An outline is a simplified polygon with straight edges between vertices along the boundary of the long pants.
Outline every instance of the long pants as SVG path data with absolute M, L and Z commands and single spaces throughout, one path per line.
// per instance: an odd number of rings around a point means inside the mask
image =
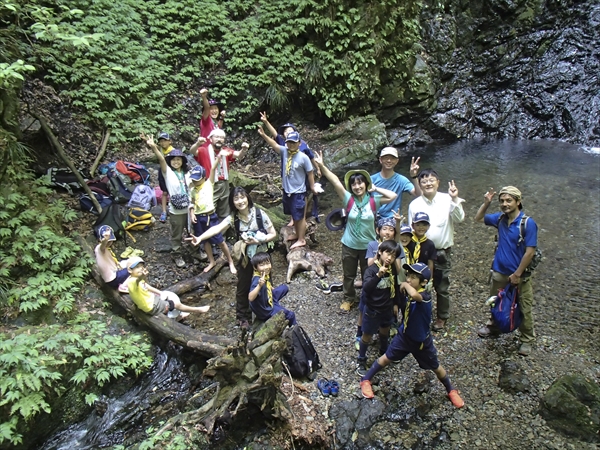
M 367 268 L 366 250 L 356 250 L 342 244 L 342 257 L 343 279 L 343 284 L 344 300 L 351 303 L 357 302 L 356 291 L 354 283 L 357 273 L 358 267 L 360 264 L 361 272 L 361 277 L 364 277 L 364 274 Z
M 519 329 L 521 335 L 520 339 L 522 343 L 527 343 L 535 341 L 535 334 L 532 310 L 533 306 L 533 291 L 531 279 L 531 276 L 524 278 L 522 278 L 518 286 L 519 294 L 519 304 L 521 311 L 523 314 L 523 319 Z M 494 296 L 498 294 L 499 289 L 504 288 L 508 283 L 508 276 L 494 271 L 492 274 L 492 283 L 489 295 Z
M 451 249 L 437 251 L 445 254 L 446 262 L 440 263 L 436 260 L 434 264 L 433 285 L 436 292 L 437 306 L 437 318 L 445 320 L 449 319 L 450 307 L 450 302 L 451 298 L 449 293 L 450 281 L 449 277 L 452 264 Z
M 250 289 L 254 270 L 252 265 L 249 261 L 245 268 L 242 266 L 241 262 L 236 265 L 238 282 L 236 292 L 236 319 L 239 320 L 251 322 L 252 320 L 252 313 L 250 307 L 248 296 Z
M 216 209 L 217 214 L 220 220 L 224 219 L 226 217 L 230 214 L 229 204 L 229 200 L 230 188 L 228 180 L 219 180 L 214 184 L 213 193 L 213 199 Z
M 284 315 L 290 326 L 297 324 L 295 314 L 293 311 L 287 309 L 280 305 L 280 300 L 289 292 L 289 288 L 286 284 L 282 284 L 273 289 L 272 293 L 273 295 L 273 312 L 272 316 L 279 312 L 279 311 L 283 311 Z
M 181 248 L 181 243 L 183 231 L 185 229 L 187 229 L 188 223 L 188 217 L 187 210 L 185 214 L 170 214 L 169 219 L 170 224 L 171 228 L 171 246 L 173 252 L 179 252 Z

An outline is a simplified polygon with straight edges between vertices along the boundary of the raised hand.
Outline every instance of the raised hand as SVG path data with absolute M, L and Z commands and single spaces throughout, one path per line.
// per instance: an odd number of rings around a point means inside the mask
M 220 111 L 219 115 L 221 119 L 224 119 L 226 116 L 226 109 L 225 111 L 224 109 Z
M 204 88 L 200 90 L 200 94 L 202 97 L 206 97 L 208 94 L 208 90 L 205 88 Z
M 266 279 L 265 278 L 265 272 L 261 272 L 261 276 L 259 280 L 259 285 L 262 287 L 265 283 Z
M 207 142 L 207 139 L 205 137 L 201 136 L 200 135 L 197 139 L 196 144 L 199 146 Z
M 265 133 L 262 127 L 260 125 L 258 128 L 258 134 L 262 137 L 264 138 L 265 137 Z
M 410 171 L 410 175 L 411 177 L 415 177 L 418 175 L 420 167 L 419 165 L 420 157 L 417 157 L 416 161 L 414 157 L 411 158 Z
M 268 122 L 267 116 L 266 112 L 260 112 L 260 120 L 264 123 Z
M 155 143 L 152 135 L 146 135 L 142 130 L 140 133 L 140 137 L 147 145 L 151 147 L 155 145 Z
M 392 210 L 393 218 L 398 222 L 402 223 L 405 221 L 405 217 L 403 215 L 399 214 L 399 212 Z
M 448 183 L 449 187 L 448 190 L 448 194 L 454 199 L 458 197 L 458 189 L 455 184 L 453 179 L 452 181 Z
M 490 204 L 493 198 L 496 194 L 494 188 L 490 188 L 484 195 L 485 202 Z

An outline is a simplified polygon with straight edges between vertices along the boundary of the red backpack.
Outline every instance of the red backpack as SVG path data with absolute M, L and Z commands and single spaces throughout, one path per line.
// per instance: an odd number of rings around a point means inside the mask
M 150 174 L 144 165 L 129 162 L 121 160 L 118 160 L 115 166 L 116 170 L 121 173 L 128 176 L 130 179 L 136 183 L 148 184 L 150 176 Z

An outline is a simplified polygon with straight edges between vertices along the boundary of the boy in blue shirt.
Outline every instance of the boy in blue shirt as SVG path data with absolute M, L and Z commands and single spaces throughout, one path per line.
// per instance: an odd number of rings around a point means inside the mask
M 366 374 L 361 378 L 360 385 L 362 394 L 366 398 L 374 398 L 374 394 L 372 389 L 371 380 L 377 373 L 392 362 L 399 362 L 409 354 L 413 355 L 421 368 L 433 371 L 446 389 L 449 398 L 455 407 L 460 408 L 465 405 L 457 390 L 453 388 L 445 369 L 438 363 L 437 354 L 430 331 L 430 325 L 432 314 L 431 294 L 424 289 L 431 277 L 431 270 L 424 263 L 416 263 L 411 265 L 405 264 L 404 268 L 407 272 L 407 281 L 400 284 L 400 288 L 407 298 L 403 321 L 396 335 L 383 356 L 376 360 Z
M 290 326 L 295 325 L 296 323 L 295 313 L 281 306 L 279 302 L 289 291 L 288 285 L 284 284 L 280 285 L 275 288 L 272 287 L 270 274 L 272 266 L 269 254 L 265 252 L 259 252 L 254 255 L 250 261 L 254 269 L 254 272 L 248 297 L 250 304 L 252 310 L 258 320 L 265 321 L 282 310 Z

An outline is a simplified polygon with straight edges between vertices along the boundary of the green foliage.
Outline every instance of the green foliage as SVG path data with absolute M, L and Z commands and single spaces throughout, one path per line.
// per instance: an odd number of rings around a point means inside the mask
M 106 323 L 90 320 L 88 316 L 82 316 L 68 323 L 68 327 L 57 325 L 33 328 L 10 337 L 0 333 L 0 420 L 0 442 L 9 441 L 14 444 L 21 443 L 22 437 L 17 431 L 20 422 L 29 420 L 41 411 L 51 413 L 48 397 L 52 395 L 60 395 L 66 390 L 66 377 L 75 371 L 68 382 L 78 385 L 100 386 L 131 371 L 139 374 L 151 365 L 152 360 L 148 355 L 150 346 L 140 335 L 122 334 L 115 336 L 108 334 Z M 85 402 L 91 405 L 97 397 L 95 393 L 86 393 Z

